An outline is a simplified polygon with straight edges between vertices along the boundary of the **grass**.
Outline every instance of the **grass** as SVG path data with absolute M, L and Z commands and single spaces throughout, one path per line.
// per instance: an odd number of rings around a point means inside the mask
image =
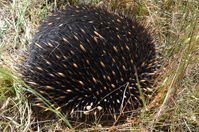
M 99 125 L 91 126 L 83 130 L 99 130 L 148 131 L 190 131 L 188 132 L 199 131 L 199 47 L 199 1 L 187 0 L 182 1 L 176 0 L 165 0 L 161 1 L 151 0 L 145 0 L 141 1 L 137 0 L 123 0 L 119 1 L 115 0 L 106 1 L 92 0 L 87 0 L 86 3 L 92 3 L 98 6 L 105 6 L 110 9 L 127 14 L 135 17 L 139 20 L 144 20 L 146 24 L 150 25 L 155 29 L 157 38 L 160 44 L 162 56 L 161 60 L 163 65 L 161 70 L 161 74 L 158 79 L 158 92 L 154 99 L 150 104 L 146 106 L 147 110 L 143 110 L 139 116 L 130 118 L 127 122 L 121 125 L 115 125 L 111 127 L 103 127 Z M 32 35 L 35 33 L 40 21 L 52 11 L 63 8 L 63 0 L 58 1 L 56 0 L 17 0 L 13 1 L 1 0 L 0 5 L 0 89 L 0 131 L 4 132 L 11 131 L 32 131 L 36 129 L 38 131 L 45 130 L 54 131 L 58 130 L 73 131 L 74 129 L 63 128 L 64 121 L 61 117 L 59 121 L 46 121 L 45 126 L 40 126 L 40 123 L 36 121 L 32 115 L 32 112 L 23 92 L 24 85 L 17 76 L 19 76 L 17 70 L 19 68 L 26 50 L 27 45 L 31 42 Z M 77 4 L 79 0 L 70 0 L 65 4 Z M 32 128 L 33 124 L 36 128 Z

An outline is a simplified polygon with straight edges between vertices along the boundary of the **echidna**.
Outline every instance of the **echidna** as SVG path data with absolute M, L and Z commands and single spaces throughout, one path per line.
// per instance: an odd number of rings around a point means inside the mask
M 28 55 L 22 72 L 24 81 L 33 89 L 44 97 L 57 108 L 59 108 L 70 115 L 74 113 L 91 112 L 101 111 L 105 113 L 116 113 L 126 109 L 135 109 L 143 105 L 143 101 L 141 99 L 141 93 L 146 99 L 153 91 L 152 87 L 156 75 L 157 67 L 157 56 L 155 42 L 149 30 L 134 20 L 116 14 L 97 7 L 83 5 L 79 6 L 71 6 L 64 10 L 55 13 L 45 19 L 39 28 L 28 51 L 29 55 Z M 43 105 L 39 98 L 35 96 L 34 103 L 42 107 Z

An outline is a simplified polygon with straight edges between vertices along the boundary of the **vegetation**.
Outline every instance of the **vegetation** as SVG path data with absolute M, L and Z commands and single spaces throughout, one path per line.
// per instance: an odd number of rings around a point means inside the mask
M 195 0 L 164 0 L 160 1 L 154 0 L 107 0 L 48 0 L 15 0 L 11 1 L 5 0 L 1 0 L 0 3 L 0 131 L 4 132 L 11 131 L 38 131 L 45 130 L 54 131 L 58 130 L 67 131 L 74 131 L 76 126 L 70 126 L 74 128 L 66 128 L 68 122 L 64 119 L 62 115 L 59 115 L 59 120 L 48 120 L 41 126 L 41 122 L 36 121 L 32 115 L 31 109 L 24 95 L 24 90 L 25 86 L 21 80 L 18 70 L 22 63 L 23 57 L 26 53 L 27 46 L 31 43 L 31 39 L 42 19 L 52 11 L 58 10 L 64 8 L 65 5 L 73 4 L 77 4 L 81 2 L 98 6 L 103 6 L 116 12 L 125 13 L 130 17 L 134 16 L 138 20 L 143 21 L 155 29 L 155 32 L 160 45 L 160 51 L 162 54 L 162 63 L 161 74 L 158 78 L 157 82 L 158 86 L 158 91 L 153 101 L 142 110 L 138 116 L 129 118 L 126 123 L 119 125 L 114 125 L 110 127 L 102 126 L 98 124 L 84 128 L 85 131 L 94 130 L 101 130 L 138 131 L 147 131 L 152 130 L 161 131 L 199 131 L 199 46 L 199 1 Z

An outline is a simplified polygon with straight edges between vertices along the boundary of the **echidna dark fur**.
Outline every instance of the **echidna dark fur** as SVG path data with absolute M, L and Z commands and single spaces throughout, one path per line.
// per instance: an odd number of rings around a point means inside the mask
M 117 113 L 127 109 L 133 110 L 144 105 L 143 104 L 137 83 L 139 85 L 146 100 L 150 96 L 153 91 L 152 87 L 156 75 L 157 67 L 157 55 L 155 47 L 155 43 L 149 30 L 134 20 L 123 17 L 99 8 L 80 5 L 82 6 L 67 7 L 67 10 L 59 11 L 48 17 L 42 23 L 34 37 L 28 53 L 23 72 L 22 72 L 24 81 L 33 89 L 39 93 L 57 108 L 61 108 L 61 111 L 65 112 L 69 115 L 76 113 L 98 112 L 107 113 Z M 33 101 L 37 106 L 44 106 L 38 97 L 35 97 Z

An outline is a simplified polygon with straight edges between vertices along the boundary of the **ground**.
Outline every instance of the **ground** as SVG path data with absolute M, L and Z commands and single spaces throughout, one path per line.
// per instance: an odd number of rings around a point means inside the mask
M 55 0 L 10 0 L 12 1 L 2 0 L 0 2 L 0 131 L 6 132 L 9 131 L 39 131 L 43 130 L 56 131 L 73 131 L 75 130 L 84 131 L 147 131 L 151 130 L 158 131 L 199 131 L 199 45 L 199 1 L 195 0 L 185 0 L 181 1 L 177 0 L 165 0 L 161 1 L 151 0 L 145 0 L 141 1 L 135 0 L 107 0 L 70 0 L 66 1 L 62 0 L 59 1 Z M 154 28 L 156 37 L 160 44 L 160 50 L 162 54 L 162 64 L 161 73 L 157 80 L 157 87 L 158 91 L 153 101 L 148 105 L 135 117 L 129 117 L 127 121 L 123 124 L 110 126 L 108 127 L 98 124 L 84 128 L 81 130 L 75 126 L 71 126 L 66 119 L 61 118 L 62 116 L 57 120 L 48 120 L 42 125 L 34 119 L 30 105 L 24 95 L 24 91 L 25 87 L 23 82 L 20 78 L 19 72 L 17 71 L 23 61 L 23 57 L 26 53 L 27 45 L 31 43 L 31 40 L 41 20 L 52 11 L 58 10 L 64 8 L 65 5 L 83 3 L 92 4 L 96 6 L 103 6 L 109 10 L 125 14 L 130 17 L 135 17 L 137 20 L 142 21 L 146 24 Z

